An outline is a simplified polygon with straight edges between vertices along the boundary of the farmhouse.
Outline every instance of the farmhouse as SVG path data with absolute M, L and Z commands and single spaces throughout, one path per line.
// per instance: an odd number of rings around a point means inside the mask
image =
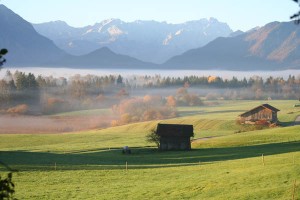
M 193 129 L 193 125 L 189 125 L 169 124 L 158 124 L 157 129 L 157 133 L 160 137 L 160 150 L 190 150 L 191 148 L 191 144 L 190 139 L 193 135 L 194 137 Z
M 250 124 L 254 124 L 260 121 L 263 121 L 271 123 L 278 123 L 277 112 L 280 111 L 280 110 L 268 104 L 263 104 L 250 110 L 240 115 L 239 116 L 239 121 L 242 123 Z

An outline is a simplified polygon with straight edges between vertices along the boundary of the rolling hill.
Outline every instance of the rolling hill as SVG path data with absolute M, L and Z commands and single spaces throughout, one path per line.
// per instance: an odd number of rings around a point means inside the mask
M 112 51 L 108 48 L 107 47 L 103 47 L 90 53 L 86 55 L 79 56 L 69 55 L 65 56 L 56 62 L 48 65 L 51 66 L 58 67 L 81 68 L 88 68 L 90 69 L 103 68 L 130 69 L 138 69 L 158 67 L 158 66 L 152 63 L 147 63 L 131 57 L 129 56 L 117 54 Z

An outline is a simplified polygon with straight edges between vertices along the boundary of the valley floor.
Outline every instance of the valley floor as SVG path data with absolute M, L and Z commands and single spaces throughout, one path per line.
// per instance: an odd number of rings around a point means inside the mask
M 294 101 L 273 101 L 269 103 L 280 109 L 279 118 L 283 126 L 270 129 L 247 131 L 235 134 L 241 127 L 235 123 L 235 119 L 238 114 L 263 102 L 254 102 L 239 101 L 235 102 L 225 102 L 218 106 L 207 108 L 179 108 L 181 116 L 175 119 L 139 123 L 111 128 L 64 134 L 0 134 L 0 160 L 18 171 L 13 174 L 13 180 L 16 185 L 16 198 L 21 199 L 214 199 L 285 199 L 300 198 L 300 126 L 290 126 L 299 114 L 300 108 L 293 107 Z M 160 122 L 190 124 L 194 125 L 195 138 L 211 138 L 194 141 L 192 145 L 193 150 L 186 152 L 182 151 L 160 152 L 152 145 L 145 141 L 146 134 Z M 123 155 L 120 150 L 124 146 L 132 147 L 132 155 Z M 2 177 L 8 172 L 5 168 L 1 166 L 0 173 Z

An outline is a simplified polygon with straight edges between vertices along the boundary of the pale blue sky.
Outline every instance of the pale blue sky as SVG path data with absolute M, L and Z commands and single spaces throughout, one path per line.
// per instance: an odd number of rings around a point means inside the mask
M 28 21 L 34 23 L 38 23 L 59 20 L 65 21 L 72 26 L 79 27 L 93 24 L 109 18 L 118 18 L 124 21 L 129 22 L 136 20 L 147 20 L 166 21 L 170 23 L 177 23 L 204 18 L 214 17 L 221 21 L 226 22 L 234 30 L 240 29 L 244 31 L 248 30 L 256 26 L 261 26 L 273 21 L 289 21 L 289 17 L 293 14 L 298 11 L 299 7 L 291 0 L 0 0 L 1 4 L 2 3 Z

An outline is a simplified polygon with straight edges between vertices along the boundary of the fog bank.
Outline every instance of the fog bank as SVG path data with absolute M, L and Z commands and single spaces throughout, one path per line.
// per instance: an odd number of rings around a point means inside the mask
M 13 73 L 18 70 L 27 73 L 32 73 L 36 76 L 40 75 L 44 76 L 63 77 L 67 78 L 74 75 L 79 74 L 83 76 L 90 74 L 99 76 L 108 75 L 121 75 L 124 77 L 138 76 L 142 76 L 146 75 L 151 76 L 159 75 L 162 77 L 175 77 L 194 76 L 218 76 L 224 79 L 230 79 L 234 76 L 238 78 L 238 79 L 247 78 L 255 76 L 259 76 L 263 78 L 266 78 L 270 76 L 277 77 L 281 77 L 287 79 L 289 75 L 300 76 L 300 70 L 295 70 L 273 71 L 237 71 L 215 70 L 151 70 L 147 70 L 115 69 L 81 69 L 59 68 L 40 68 L 36 67 L 20 68 L 11 68 L 5 67 L 0 72 L 0 78 L 3 78 L 7 70 L 9 70 Z

